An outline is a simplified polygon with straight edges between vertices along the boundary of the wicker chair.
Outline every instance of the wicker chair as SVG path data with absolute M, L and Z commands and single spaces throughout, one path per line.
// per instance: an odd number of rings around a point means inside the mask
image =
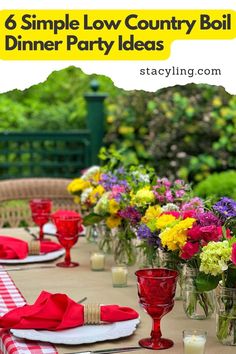
M 67 185 L 71 180 L 67 179 L 53 178 L 26 178 L 24 179 L 17 179 L 0 181 L 0 227 L 7 226 L 14 227 L 18 227 L 24 222 L 29 225 L 33 225 L 30 211 L 28 203 L 30 199 L 37 198 L 50 198 L 53 202 L 53 210 L 60 208 L 78 210 L 79 207 L 73 201 L 73 197 L 67 192 Z

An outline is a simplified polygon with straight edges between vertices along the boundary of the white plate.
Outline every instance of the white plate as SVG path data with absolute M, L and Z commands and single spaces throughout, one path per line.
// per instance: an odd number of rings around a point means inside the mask
M 139 318 L 133 320 L 111 323 L 113 324 L 97 325 L 87 325 L 70 329 L 58 331 L 34 330 L 28 330 L 12 329 L 11 331 L 14 336 L 25 339 L 39 341 L 48 342 L 56 344 L 76 345 L 90 343 L 115 339 L 128 336 L 134 333 L 135 330 L 140 321 Z
M 54 260 L 60 257 L 65 254 L 65 250 L 63 249 L 61 249 L 56 251 L 47 253 L 47 254 L 36 255 L 32 255 L 27 257 L 23 259 L 0 259 L 0 264 L 18 264 L 33 263 L 44 262 Z
M 51 234 L 55 235 L 56 233 L 56 228 L 54 224 L 50 223 L 47 223 L 43 226 L 43 230 L 45 234 Z M 82 225 L 83 230 L 82 231 L 80 234 L 80 236 L 86 235 L 85 234 L 85 227 Z

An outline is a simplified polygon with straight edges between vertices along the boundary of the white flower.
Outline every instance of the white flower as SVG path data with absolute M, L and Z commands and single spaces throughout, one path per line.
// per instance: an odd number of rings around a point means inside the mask
M 82 204 L 86 202 L 88 198 L 90 193 L 92 192 L 93 188 L 88 188 L 84 190 L 81 195 L 81 202 Z
M 81 178 L 84 180 L 89 180 L 89 178 L 95 174 L 100 171 L 100 167 L 95 165 L 96 166 L 92 166 L 85 171 Z
M 174 211 L 172 210 L 177 211 L 179 210 L 179 207 L 176 205 L 172 203 L 169 203 L 163 206 L 162 207 L 163 210 L 166 211 Z

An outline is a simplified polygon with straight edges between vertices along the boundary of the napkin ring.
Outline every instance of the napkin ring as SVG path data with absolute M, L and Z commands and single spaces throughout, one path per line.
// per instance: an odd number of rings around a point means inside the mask
M 34 241 L 29 242 L 28 245 L 28 254 L 31 255 L 39 255 L 40 253 L 40 241 L 32 240 Z
M 84 324 L 100 324 L 100 304 L 85 304 L 84 307 Z

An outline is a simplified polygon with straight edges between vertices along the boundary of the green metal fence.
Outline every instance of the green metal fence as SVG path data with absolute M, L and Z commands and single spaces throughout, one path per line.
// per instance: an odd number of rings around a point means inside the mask
M 59 133 L 4 133 L 0 134 L 0 179 L 27 177 L 44 177 L 48 176 L 55 177 L 73 177 L 78 175 L 80 170 L 90 165 L 91 161 L 90 131 L 86 131 Z
M 96 92 L 98 88 L 96 83 L 92 82 L 91 87 L 94 92 L 84 95 L 87 102 L 88 110 L 86 122 L 88 129 L 69 132 L 28 132 L 24 133 L 12 132 L 8 132 L 0 133 L 0 179 L 31 177 L 73 177 L 78 176 L 80 170 L 88 167 L 99 162 L 97 155 L 103 143 L 104 127 L 104 109 L 103 102 L 107 95 Z

